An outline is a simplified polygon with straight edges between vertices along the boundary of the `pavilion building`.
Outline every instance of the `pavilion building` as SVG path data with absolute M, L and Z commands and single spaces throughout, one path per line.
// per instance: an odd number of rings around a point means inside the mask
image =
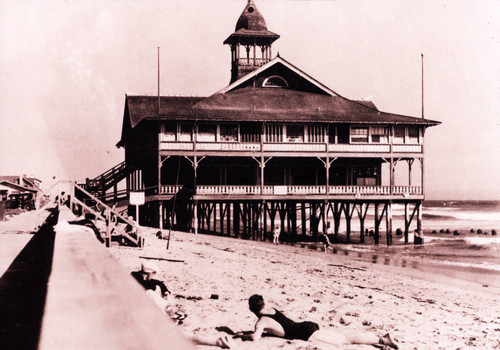
M 424 190 L 424 135 L 427 127 L 438 125 L 437 121 L 380 111 L 372 102 L 351 100 L 340 95 L 279 55 L 273 56 L 271 44 L 280 37 L 267 29 L 266 22 L 253 1 L 249 0 L 237 22 L 235 30 L 224 42 L 231 48 L 231 77 L 229 85 L 207 97 L 147 96 L 126 96 L 121 140 L 117 146 L 125 148 L 125 160 L 121 174 L 127 174 L 127 191 L 145 191 L 146 204 L 140 208 L 139 222 L 144 225 L 214 233 L 263 240 L 270 238 L 274 226 L 279 223 L 283 234 L 290 240 L 314 239 L 319 232 L 331 229 L 336 235 L 342 225 L 347 240 L 352 240 L 352 217 L 359 219 L 359 241 L 364 242 L 367 213 L 375 221 L 371 224 L 376 244 L 380 237 L 380 227 L 385 217 L 387 244 L 392 240 L 392 207 L 395 202 L 404 206 L 406 241 L 412 223 L 421 231 Z M 395 172 L 396 168 L 404 166 L 404 171 Z

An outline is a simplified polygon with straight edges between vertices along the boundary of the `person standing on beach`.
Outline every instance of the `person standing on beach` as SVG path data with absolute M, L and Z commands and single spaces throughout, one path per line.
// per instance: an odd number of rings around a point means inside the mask
M 250 297 L 248 301 L 250 311 L 254 313 L 258 318 L 256 323 L 254 332 L 250 334 L 238 333 L 236 336 L 244 340 L 255 341 L 259 341 L 263 333 L 287 339 L 299 339 L 312 342 L 338 346 L 350 344 L 385 345 L 398 350 L 398 346 L 388 333 L 383 336 L 379 336 L 374 333 L 347 333 L 340 330 L 326 330 L 320 329 L 319 325 L 313 322 L 308 321 L 297 323 L 288 318 L 282 313 L 275 308 L 267 307 L 262 296 L 255 294 Z
M 279 239 L 281 231 L 280 226 L 279 224 L 276 224 L 273 233 L 273 244 L 275 245 L 279 245 Z
M 329 249 L 332 249 L 333 251 L 333 248 L 328 235 L 326 232 L 323 232 L 319 238 L 320 241 L 324 244 L 325 252 L 328 252 Z

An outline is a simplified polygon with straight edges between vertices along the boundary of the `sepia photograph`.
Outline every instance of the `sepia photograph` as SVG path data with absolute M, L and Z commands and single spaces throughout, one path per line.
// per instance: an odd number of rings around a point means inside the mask
M 347 349 L 500 349 L 500 15 L 500 1 L 455 0 L 355 0 L 1 0 L 0 11 L 0 349 L 145 349 L 338 350 Z

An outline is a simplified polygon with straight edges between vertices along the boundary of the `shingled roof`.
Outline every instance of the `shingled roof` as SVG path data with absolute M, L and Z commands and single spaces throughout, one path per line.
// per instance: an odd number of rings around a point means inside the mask
M 309 122 L 338 123 L 375 124 L 412 124 L 426 126 L 439 125 L 437 121 L 379 111 L 372 102 L 350 100 L 339 95 L 282 58 L 278 57 L 265 65 L 209 97 L 189 97 L 161 96 L 160 101 L 160 108 L 158 112 L 158 97 L 152 96 L 126 96 L 124 119 L 122 133 L 122 139 L 117 146 L 121 146 L 129 131 L 145 120 L 172 120 L 241 122 L 249 121 L 266 122 Z M 315 87 L 319 93 L 288 88 L 272 87 L 256 87 L 248 84 L 255 78 L 275 74 L 278 67 L 282 73 L 284 69 Z

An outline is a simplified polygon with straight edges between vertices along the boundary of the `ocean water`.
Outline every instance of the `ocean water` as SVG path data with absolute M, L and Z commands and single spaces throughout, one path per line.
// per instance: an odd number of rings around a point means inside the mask
M 374 245 L 371 238 L 365 239 L 366 245 L 353 244 L 345 247 L 350 253 L 361 260 L 413 268 L 442 273 L 456 277 L 476 281 L 485 285 L 492 284 L 500 285 L 500 202 L 490 201 L 430 201 L 423 204 L 423 229 L 425 237 L 423 245 L 413 245 L 413 232 L 416 228 L 416 219 L 410 228 L 411 233 L 409 239 L 410 244 L 404 244 L 404 237 L 395 235 L 396 228 L 404 228 L 404 207 L 394 205 L 393 210 L 393 245 L 387 247 L 385 239 L 385 222 L 381 226 L 381 240 L 379 245 Z M 372 218 L 368 215 L 366 221 L 366 228 L 371 229 Z M 353 235 L 354 239 L 360 239 L 355 226 Z

